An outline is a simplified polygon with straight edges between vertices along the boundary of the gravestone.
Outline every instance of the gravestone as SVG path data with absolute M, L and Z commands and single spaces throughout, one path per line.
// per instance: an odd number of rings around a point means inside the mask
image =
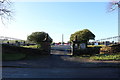
M 95 42 L 94 45 L 98 45 L 98 42 Z
M 110 45 L 110 43 L 111 42 L 107 41 L 105 43 L 106 46 Z
M 86 49 L 86 44 L 85 43 L 81 43 L 80 45 L 80 49 Z

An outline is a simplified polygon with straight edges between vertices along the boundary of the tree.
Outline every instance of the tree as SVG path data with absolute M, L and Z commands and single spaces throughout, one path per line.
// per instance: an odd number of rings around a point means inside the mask
M 117 9 L 118 9 L 118 36 L 120 36 L 120 21 L 119 23 L 120 19 L 119 21 L 120 17 L 120 0 L 111 0 L 113 1 L 109 2 L 108 9 L 109 12 L 111 12 Z M 120 38 L 118 38 L 118 42 L 120 42 Z
M 44 42 L 48 42 L 51 43 L 52 42 L 52 38 L 47 34 L 49 33 L 41 32 L 33 32 L 32 34 L 27 37 L 27 40 L 35 43 L 41 46 L 42 48 L 44 44 Z
M 90 39 L 94 39 L 95 37 L 95 36 L 91 31 L 87 29 L 83 29 L 83 30 L 75 32 L 74 34 L 71 34 L 70 39 L 70 41 L 74 41 L 75 39 L 75 37 L 77 37 L 77 41 L 79 41 L 81 43 L 87 43 Z
M 8 21 L 10 20 L 12 16 L 11 17 L 12 11 L 11 9 L 10 11 L 11 3 L 9 0 L 0 0 L 0 15 L 1 21 L 4 25 L 5 24 L 5 20 L 9 20 Z
M 116 10 L 118 6 L 118 10 L 120 7 L 120 1 L 116 0 L 112 0 L 114 1 L 109 2 L 108 8 L 108 12 L 110 12 Z

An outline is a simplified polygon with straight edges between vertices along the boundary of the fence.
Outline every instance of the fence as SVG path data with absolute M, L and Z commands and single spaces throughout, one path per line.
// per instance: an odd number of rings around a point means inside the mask
M 9 37 L 1 36 L 0 37 L 0 44 L 8 44 L 6 43 L 15 44 L 16 42 L 17 41 L 22 42 L 22 44 L 24 40 L 16 38 Z
M 109 43 L 112 44 L 120 44 L 120 36 L 113 36 L 115 37 L 110 37 L 97 40 L 96 40 L 89 42 L 89 44 L 93 44 L 98 43 L 98 45 L 101 44 Z

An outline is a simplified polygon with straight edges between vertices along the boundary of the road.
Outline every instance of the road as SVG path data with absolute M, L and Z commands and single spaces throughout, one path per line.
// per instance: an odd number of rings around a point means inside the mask
M 33 60 L 29 60 L 13 61 L 4 61 L 3 64 L 4 67 L 1 69 L 3 69 L 2 74 L 3 78 L 119 78 L 120 68 L 114 67 L 101 67 L 109 64 L 111 63 L 105 63 L 104 64 L 100 63 L 92 63 L 79 60 L 74 60 L 76 59 L 64 54 L 67 54 L 67 52 L 62 52 L 56 51 L 58 52 L 52 52 L 52 55 Z M 110 64 L 113 65 L 120 65 L 117 63 L 112 63 Z

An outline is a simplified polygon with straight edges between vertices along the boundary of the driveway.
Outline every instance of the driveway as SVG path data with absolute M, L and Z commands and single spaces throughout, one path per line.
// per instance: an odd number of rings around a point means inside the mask
M 52 51 L 52 55 L 51 56 L 47 56 L 41 57 L 33 60 L 29 60 L 11 61 L 3 61 L 3 66 L 2 71 L 3 69 L 2 74 L 3 78 L 119 78 L 120 68 L 119 62 L 98 62 L 86 60 L 81 59 L 73 57 L 68 56 L 70 55 L 65 55 L 69 53 L 65 52 L 57 51 Z

